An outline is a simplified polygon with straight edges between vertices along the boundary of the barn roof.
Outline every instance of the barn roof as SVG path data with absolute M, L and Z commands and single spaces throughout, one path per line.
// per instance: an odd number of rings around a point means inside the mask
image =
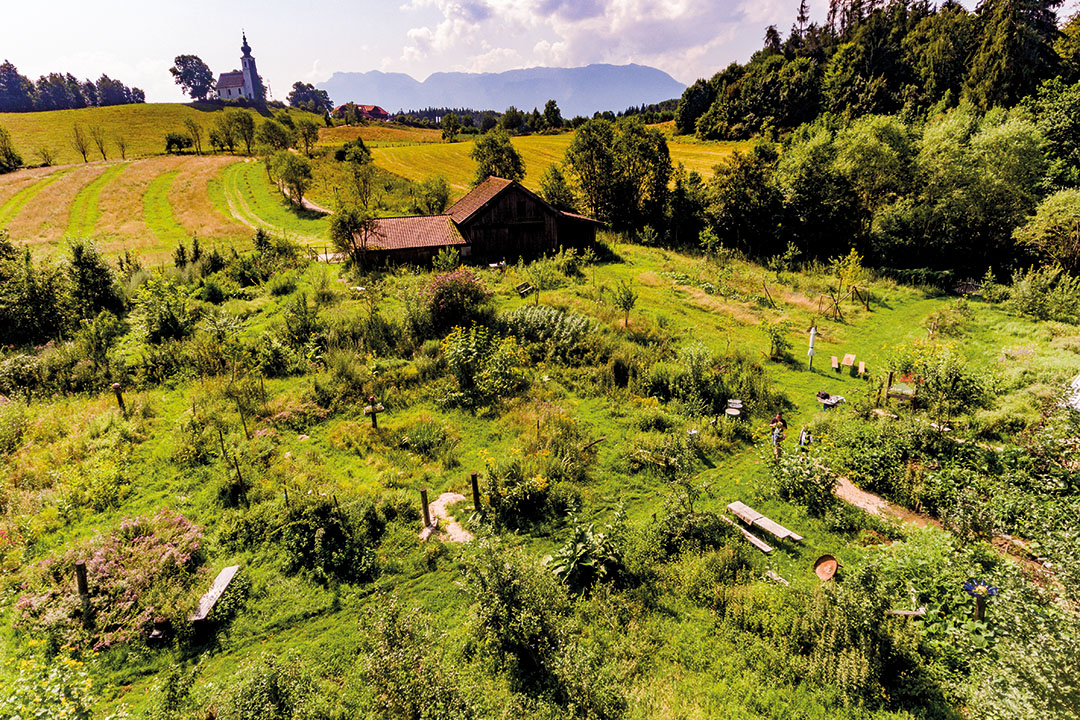
M 234 71 L 220 74 L 217 84 L 217 89 L 228 88 L 239 88 L 244 86 L 244 76 L 242 71 Z
M 456 202 L 446 213 L 453 218 L 455 222 L 460 224 L 465 221 L 485 205 L 514 183 L 510 180 L 490 176 L 474 189 Z
M 369 247 L 373 249 L 395 249 L 437 247 L 457 245 L 463 245 L 466 243 L 449 215 L 378 218 L 373 236 L 369 241 Z

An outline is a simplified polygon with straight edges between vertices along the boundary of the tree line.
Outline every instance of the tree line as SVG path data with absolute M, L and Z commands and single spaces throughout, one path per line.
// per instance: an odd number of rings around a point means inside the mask
M 145 93 L 137 87 L 130 87 L 103 74 L 97 81 L 89 80 L 80 81 L 70 73 L 51 73 L 42 76 L 35 82 L 19 73 L 15 65 L 6 60 L 0 67 L 0 112 L 31 112 L 141 103 L 145 103 Z
M 675 113 L 676 131 L 706 139 L 741 139 L 787 132 L 827 111 L 849 119 L 871 114 L 916 113 L 955 106 L 964 101 L 983 111 L 996 107 L 1010 107 L 1034 93 L 1041 83 L 1059 75 L 1067 84 L 1080 80 L 1080 21 L 1075 16 L 1059 31 L 1055 12 L 1062 0 L 982 0 L 972 12 L 954 0 L 936 6 L 928 0 L 831 0 L 825 23 L 811 22 L 805 0 L 786 39 L 773 25 L 766 30 L 763 47 L 745 64 L 733 63 L 709 79 L 699 79 L 684 92 Z

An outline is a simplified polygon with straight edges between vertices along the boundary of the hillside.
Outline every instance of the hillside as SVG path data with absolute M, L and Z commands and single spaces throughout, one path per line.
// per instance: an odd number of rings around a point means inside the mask
M 473 143 L 472 139 L 454 143 L 424 143 L 381 146 L 375 145 L 372 152 L 375 163 L 383 169 L 414 181 L 420 181 L 434 174 L 443 175 L 450 184 L 455 196 L 459 196 L 468 191 L 474 178 L 476 164 L 469 156 Z M 539 189 L 540 178 L 549 164 L 561 164 L 573 136 L 572 132 L 555 135 L 532 135 L 512 138 L 512 143 L 525 161 L 526 175 L 523 184 L 535 191 Z M 669 137 L 668 147 L 673 164 L 683 163 L 688 171 L 696 171 L 705 177 L 711 176 L 713 168 L 746 143 L 734 142 L 693 143 Z
M 125 705 L 142 717 L 166 704 L 181 717 L 231 717 L 248 703 L 308 703 L 330 718 L 393 715 L 400 702 L 429 706 L 436 687 L 446 717 L 503 718 L 507 707 L 542 708 L 547 717 L 588 717 L 573 703 L 586 701 L 609 717 L 950 718 L 958 705 L 985 718 L 981 689 L 991 682 L 1042 698 L 1069 690 L 1039 683 L 1074 625 L 1052 583 L 1040 590 L 1037 572 L 964 532 L 886 522 L 814 493 L 805 471 L 822 463 L 897 501 L 909 490 L 930 503 L 935 482 L 992 483 L 1013 493 L 1012 523 L 1039 534 L 1042 552 L 1067 553 L 1067 529 L 1021 507 L 1068 512 L 1073 494 L 1053 500 L 1026 484 L 1025 464 L 1055 448 L 1000 427 L 1046 432 L 1032 383 L 1052 388 L 1080 371 L 1077 328 L 1061 326 L 1053 333 L 995 303 L 949 298 L 867 277 L 870 307 L 844 302 L 844 321 L 821 317 L 816 308 L 834 279 L 819 267 L 776 274 L 731 256 L 711 258 L 628 244 L 608 235 L 599 263 L 547 264 L 555 286 L 536 301 L 513 290 L 531 270 L 475 271 L 492 298 L 486 326 L 506 333 L 495 387 L 459 385 L 455 355 L 462 336 L 417 317 L 411 299 L 431 282 L 431 273 L 352 273 L 277 256 L 272 248 L 215 272 L 165 273 L 208 322 L 158 346 L 140 338 L 143 308 L 94 369 L 66 358 L 67 344 L 42 350 L 57 383 L 106 372 L 124 378 L 124 412 L 109 390 L 50 396 L 45 385 L 3 407 L 1 554 L 13 601 L 1 607 L 0 651 L 23 662 L 0 668 L 7 703 L 32 702 L 51 638 L 77 649 L 106 636 L 95 653 L 77 652 L 59 671 L 93 680 L 66 703 L 85 703 L 102 714 Z M 869 410 L 900 348 L 923 348 L 927 327 L 944 328 L 959 345 L 961 374 L 993 372 L 1000 392 L 983 412 L 962 412 L 951 421 L 958 441 L 929 427 L 930 410 L 891 405 L 877 421 Z M 719 518 L 738 499 L 805 537 L 762 555 Z M 419 490 L 457 493 L 449 510 L 477 539 L 461 544 L 442 533 L 420 541 Z M 90 563 L 93 613 L 110 621 L 84 630 L 75 615 L 49 611 L 57 603 L 78 603 L 69 578 L 72 560 L 96 549 L 113 564 Z M 236 564 L 242 573 L 209 626 L 196 632 L 185 619 L 220 568 Z M 947 632 L 929 646 L 917 638 L 970 620 L 971 604 L 960 585 L 973 576 L 997 586 L 985 626 Z M 539 624 L 547 639 L 524 636 L 550 669 L 514 664 L 515 646 L 488 611 Z M 1015 476 L 978 475 L 996 461 L 976 445 L 991 437 L 1007 445 Z M 788 420 L 784 465 L 771 462 L 768 419 L 781 409 Z M 870 380 L 830 370 L 827 357 L 851 352 L 868 365 Z M 155 602 L 171 636 L 155 645 L 140 639 L 151 625 L 139 612 Z M 556 574 L 542 557 L 572 555 L 607 569 Z M 951 658 L 986 648 L 970 638 L 981 627 L 996 661 L 953 667 Z M 839 578 L 825 585 L 811 572 L 815 559 L 828 552 L 843 565 Z M 764 322 L 781 324 L 793 358 L 776 360 Z M 808 324 L 818 325 L 818 364 L 809 372 L 801 359 Z M 619 284 L 633 286 L 638 300 L 627 318 L 612 302 Z M 484 513 L 470 520 L 469 473 L 478 471 Z M 173 567 L 148 563 L 159 542 L 181 556 Z M 240 288 L 231 276 L 274 267 L 263 282 Z M 564 328 L 558 336 L 534 335 L 533 313 Z M 733 395 L 745 401 L 740 419 L 715 418 Z M 813 429 L 812 455 L 799 454 L 795 440 L 802 425 Z M 848 400 L 824 413 L 813 393 L 825 390 Z M 370 394 L 384 407 L 375 430 L 362 408 Z M 499 643 L 508 665 L 476 651 L 477 643 Z M 851 656 L 882 658 L 848 676 Z M 266 701 L 267 687 L 293 687 L 295 693 Z M 886 614 L 923 605 L 926 619 Z M 859 632 L 835 633 L 847 617 L 860 622 Z M 970 476 L 934 470 L 962 461 Z M 337 280 L 373 294 L 356 299 Z
M 184 123 L 189 118 L 195 120 L 207 134 L 215 116 L 222 109 L 209 105 L 169 103 L 151 103 L 42 112 L 18 113 L 0 113 L 0 124 L 11 132 L 15 146 L 27 165 L 39 164 L 41 160 L 38 151 L 43 147 L 52 152 L 57 165 L 82 162 L 82 158 L 73 146 L 71 138 L 74 125 L 78 124 L 88 131 L 91 126 L 100 126 L 105 132 L 107 158 L 114 159 L 121 157 L 115 141 L 118 136 L 123 136 L 127 142 L 126 154 L 129 159 L 164 153 L 164 136 L 170 132 L 185 132 Z M 102 159 L 99 150 L 91 144 L 90 159 Z
M 434 73 L 422 82 L 402 73 L 368 72 L 335 72 L 328 81 L 318 84 L 339 104 L 349 101 L 380 105 L 390 112 L 431 107 L 466 107 L 501 111 L 512 105 L 524 110 L 542 109 L 547 100 L 555 99 L 567 119 L 576 115 L 590 116 L 597 111 L 620 111 L 632 106 L 661 102 L 681 95 L 686 87 L 661 70 L 633 64 L 620 66 L 595 64 L 576 68 L 532 68 L 495 73 L 472 73 L 446 72 Z

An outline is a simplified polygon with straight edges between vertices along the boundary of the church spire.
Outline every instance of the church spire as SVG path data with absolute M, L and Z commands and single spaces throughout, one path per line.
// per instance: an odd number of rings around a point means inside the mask
M 243 43 L 241 49 L 243 53 L 243 57 L 251 57 L 251 49 L 247 41 L 246 36 L 246 32 L 242 32 Z

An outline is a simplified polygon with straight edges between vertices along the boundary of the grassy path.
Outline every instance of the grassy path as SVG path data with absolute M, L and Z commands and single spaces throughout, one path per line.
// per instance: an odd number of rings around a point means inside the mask
M 178 169 L 160 174 L 149 184 L 143 199 L 143 208 L 144 220 L 161 243 L 176 243 L 187 240 L 188 234 L 176 220 L 168 199 L 168 192 L 171 185 L 179 173 Z
M 70 171 L 74 168 L 65 168 L 48 175 L 32 185 L 18 192 L 0 207 L 0 228 L 5 227 L 19 212 L 25 205 L 47 187 Z
M 272 188 L 265 176 L 262 163 L 254 162 L 244 162 L 229 165 L 220 176 L 220 191 L 216 188 L 210 192 L 217 205 L 223 197 L 230 214 L 238 221 L 252 228 L 262 228 L 278 232 L 284 232 L 294 239 L 306 243 L 326 243 L 329 220 L 320 214 L 292 209 Z
M 129 166 L 131 162 L 121 162 L 113 165 L 104 173 L 82 188 L 77 194 L 73 201 L 69 211 L 69 220 L 66 233 L 73 236 L 88 236 L 92 233 L 101 214 L 98 202 L 102 191 L 113 179 Z

